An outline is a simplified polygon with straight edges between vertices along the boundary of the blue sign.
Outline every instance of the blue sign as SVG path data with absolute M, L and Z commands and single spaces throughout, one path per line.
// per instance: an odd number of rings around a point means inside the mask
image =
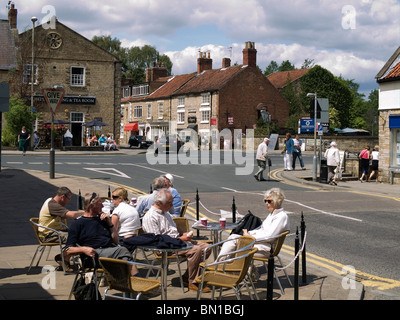
M 299 122 L 300 129 L 300 133 L 313 132 L 314 132 L 314 119 L 310 119 L 306 118 L 307 119 L 300 119 Z

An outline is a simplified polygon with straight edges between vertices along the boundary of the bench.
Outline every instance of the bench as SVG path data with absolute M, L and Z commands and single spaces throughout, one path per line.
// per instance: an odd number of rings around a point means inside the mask
M 103 151 L 104 149 L 104 147 L 102 146 L 63 146 L 62 148 L 61 146 L 61 151 Z
M 400 168 L 395 168 L 391 167 L 389 168 L 390 180 L 390 184 L 393 184 L 394 176 L 395 173 L 400 173 Z

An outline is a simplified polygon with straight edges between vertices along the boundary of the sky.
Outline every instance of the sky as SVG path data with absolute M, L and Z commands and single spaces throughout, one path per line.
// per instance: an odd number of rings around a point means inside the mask
M 287 59 L 299 69 L 307 58 L 330 71 L 335 75 L 352 80 L 360 85 L 360 92 L 368 96 L 371 90 L 378 89 L 375 76 L 400 45 L 400 0 L 279 0 L 220 0 L 206 1 L 184 0 L 89 0 L 82 1 L 70 0 L 14 0 L 14 4 L 18 11 L 18 28 L 20 32 L 32 28 L 32 16 L 38 17 L 38 23 L 45 23 L 53 13 L 60 22 L 89 39 L 94 36 L 109 35 L 120 40 L 123 47 L 150 45 L 155 47 L 157 51 L 168 56 L 173 64 L 172 74 L 178 75 L 196 71 L 199 52 L 209 52 L 213 62 L 213 68 L 220 68 L 224 57 L 231 58 L 232 63 L 243 64 L 242 51 L 246 41 L 253 41 L 257 50 L 257 64 L 263 72 L 272 60 L 280 64 Z M 7 8 L 8 0 L 0 0 L 0 19 L 7 19 Z

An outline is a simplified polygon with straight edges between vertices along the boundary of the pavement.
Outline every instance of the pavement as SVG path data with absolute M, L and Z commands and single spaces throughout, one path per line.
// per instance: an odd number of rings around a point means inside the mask
M 53 260 L 58 251 L 53 248 L 47 261 L 45 253 L 38 267 L 33 267 L 28 275 L 27 271 L 38 243 L 28 220 L 32 217 L 37 217 L 44 200 L 53 195 L 60 185 L 69 187 L 74 194 L 69 205 L 77 204 L 77 198 L 78 192 L 94 192 L 106 195 L 110 185 L 102 181 L 80 177 L 69 176 L 56 173 L 55 179 L 50 179 L 47 172 L 24 170 L 2 167 L 0 174 L 0 187 L 2 216 L 8 215 L 8 219 L 4 219 L 0 225 L 0 300 L 68 300 L 74 277 L 73 275 L 66 275 L 61 271 L 53 271 L 58 266 Z M 274 280 L 273 300 L 284 301 L 288 300 L 293 301 L 297 296 L 299 300 L 364 300 L 364 286 L 359 281 L 352 281 L 329 270 L 307 261 L 307 273 L 303 279 L 300 258 L 300 267 L 299 284 L 297 295 L 294 287 L 289 284 L 282 272 L 278 273 L 285 291 L 283 294 Z M 275 170 L 273 178 L 285 180 L 289 183 L 298 184 L 311 188 L 324 189 L 340 189 L 363 193 L 372 193 L 379 196 L 400 198 L 399 186 L 381 183 L 377 189 L 377 183 L 361 183 L 357 181 L 340 182 L 337 187 L 311 181 L 311 167 L 305 167 L 308 169 L 291 171 Z M 182 300 L 186 301 L 196 299 L 196 293 L 185 289 L 184 293 L 180 287 L 176 266 L 172 265 L 168 280 L 168 300 Z M 266 300 L 266 274 L 263 265 L 257 265 L 261 277 L 256 283 L 256 289 L 260 299 Z M 293 254 L 280 254 L 293 285 L 295 275 L 294 271 Z M 120 151 L 111 151 L 116 154 L 136 154 L 143 151 L 135 149 L 122 148 Z M 222 300 L 236 300 L 232 290 L 224 290 Z M 202 194 L 202 201 L 207 202 L 214 200 L 216 195 Z M 142 299 L 160 301 L 160 295 L 156 294 L 152 296 L 143 297 Z M 249 300 L 246 290 L 242 289 L 242 300 Z M 207 300 L 211 298 L 211 293 L 204 293 L 202 299 Z M 16 151 L 3 150 L 2 154 L 20 153 Z M 194 202 L 195 195 L 184 195 Z M 291 241 L 291 247 L 294 243 L 294 237 L 284 243 Z M 47 149 L 38 152 L 49 153 Z M 227 237 L 229 233 L 224 233 L 223 237 Z M 73 154 L 72 150 L 64 153 Z M 130 191 L 130 196 L 136 195 Z M 105 287 L 100 287 L 101 293 Z M 111 190 L 115 187 L 111 184 Z

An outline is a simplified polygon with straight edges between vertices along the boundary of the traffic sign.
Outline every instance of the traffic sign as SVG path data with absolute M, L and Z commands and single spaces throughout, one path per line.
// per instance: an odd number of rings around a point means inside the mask
M 314 131 L 314 119 L 306 118 L 301 118 L 299 121 L 299 133 L 315 132 Z
M 65 90 L 63 89 L 55 89 L 50 88 L 46 89 L 43 89 L 42 91 L 46 101 L 54 115 L 56 114 L 57 109 L 61 103 L 65 94 Z

